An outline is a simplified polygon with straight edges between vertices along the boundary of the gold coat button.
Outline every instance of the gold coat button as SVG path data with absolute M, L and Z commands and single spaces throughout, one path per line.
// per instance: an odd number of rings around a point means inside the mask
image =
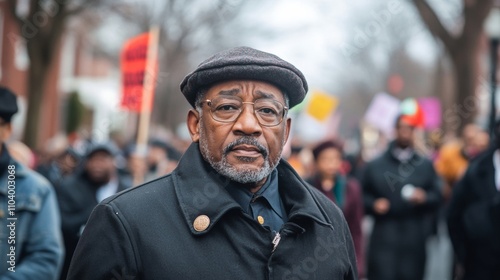
M 259 215 L 257 218 L 257 219 L 259 223 L 259 224 L 263 225 L 264 223 L 264 218 L 263 217 Z
M 210 223 L 210 218 L 206 215 L 201 215 L 197 217 L 196 218 L 193 223 L 193 226 L 195 230 L 199 232 L 203 231 L 207 229 Z

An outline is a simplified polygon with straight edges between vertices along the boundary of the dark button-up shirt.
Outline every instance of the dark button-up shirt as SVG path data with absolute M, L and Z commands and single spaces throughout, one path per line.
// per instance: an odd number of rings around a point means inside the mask
M 237 203 L 241 205 L 245 213 L 247 213 L 264 226 L 275 232 L 279 232 L 280 228 L 286 221 L 286 213 L 278 191 L 278 181 L 277 170 L 274 170 L 270 175 L 265 184 L 255 193 L 250 192 L 247 188 L 240 186 L 236 183 L 230 184 L 225 188 Z

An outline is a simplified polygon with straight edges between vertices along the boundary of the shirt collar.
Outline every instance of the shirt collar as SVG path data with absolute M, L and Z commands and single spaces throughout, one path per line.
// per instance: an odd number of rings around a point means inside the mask
M 247 188 L 241 187 L 236 183 L 230 184 L 226 187 L 226 190 L 231 196 L 243 209 L 246 213 L 250 213 L 249 209 L 251 201 L 254 197 L 262 197 L 267 200 L 271 208 L 281 217 L 285 216 L 282 210 L 280 197 L 278 189 L 278 177 L 276 168 L 270 175 L 263 186 L 255 194 L 251 193 Z

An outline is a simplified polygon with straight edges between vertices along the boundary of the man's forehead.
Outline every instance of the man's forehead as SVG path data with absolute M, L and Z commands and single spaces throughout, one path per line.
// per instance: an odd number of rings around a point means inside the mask
M 210 87 L 206 93 L 212 96 L 217 95 L 238 96 L 245 95 L 249 94 L 261 98 L 273 98 L 284 99 L 284 94 L 279 88 L 272 84 L 265 82 L 261 81 L 247 80 L 236 80 L 234 81 L 226 81 L 215 84 Z

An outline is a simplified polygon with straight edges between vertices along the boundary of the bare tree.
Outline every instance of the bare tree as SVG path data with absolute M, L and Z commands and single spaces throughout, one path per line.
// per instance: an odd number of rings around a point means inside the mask
M 230 32 L 231 23 L 243 8 L 245 1 L 235 0 L 221 0 L 213 1 L 195 0 L 191 1 L 173 0 L 166 1 L 150 1 L 116 4 L 113 10 L 117 13 L 129 24 L 133 24 L 135 32 L 145 32 L 153 25 L 158 25 L 160 29 L 159 52 L 160 66 L 154 103 L 152 120 L 174 130 L 175 125 L 185 120 L 185 113 L 187 104 L 179 91 L 179 85 L 185 74 L 191 70 L 194 55 L 202 53 L 203 57 L 228 45 L 228 32 L 234 37 L 238 37 L 238 32 Z
M 38 121 L 41 117 L 41 110 L 45 87 L 49 70 L 54 62 L 56 53 L 67 22 L 69 18 L 80 13 L 88 7 L 101 0 L 80 1 L 76 0 L 31 0 L 27 2 L 28 7 L 25 14 L 20 14 L 17 8 L 19 0 L 8 1 L 11 13 L 18 23 L 20 28 L 21 39 L 25 42 L 30 63 L 28 70 L 28 81 L 27 92 L 28 108 L 26 124 L 24 132 L 23 140 L 29 147 L 36 147 L 37 143 L 40 126 Z
M 450 128 L 456 132 L 460 131 L 465 125 L 473 121 L 477 112 L 477 102 L 473 99 L 478 82 L 479 74 L 479 61 L 481 37 L 483 33 L 483 23 L 493 5 L 494 0 L 463 0 L 462 21 L 463 25 L 460 31 L 456 34 L 447 29 L 438 16 L 436 12 L 426 0 L 412 0 L 428 30 L 443 43 L 444 48 L 452 61 L 455 79 L 455 105 L 445 113 L 444 120 L 450 122 Z

